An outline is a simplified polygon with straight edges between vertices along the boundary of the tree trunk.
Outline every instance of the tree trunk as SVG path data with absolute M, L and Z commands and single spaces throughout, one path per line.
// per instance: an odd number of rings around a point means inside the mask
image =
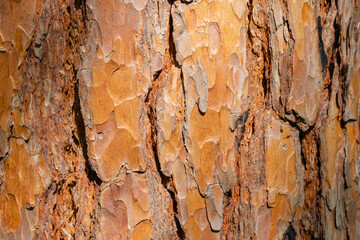
M 360 0 L 243 0 L 57 0 L 1 0 L 0 8 L 0 239 L 301 239 L 360 239 L 360 157 L 359 152 Z

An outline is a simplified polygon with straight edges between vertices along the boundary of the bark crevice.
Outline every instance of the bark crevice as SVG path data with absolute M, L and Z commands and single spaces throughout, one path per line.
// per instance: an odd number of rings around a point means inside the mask
M 75 120 L 77 130 L 78 142 L 79 142 L 82 149 L 83 156 L 85 160 L 85 171 L 89 181 L 96 183 L 97 185 L 101 185 L 102 181 L 92 166 L 88 155 L 88 147 L 86 137 L 86 131 L 82 113 L 81 110 L 81 105 L 79 93 L 79 79 L 77 79 L 77 73 L 75 74 L 74 95 L 73 112 Z M 73 138 L 76 139 L 76 137 Z
M 173 219 L 176 226 L 176 234 L 179 239 L 185 239 L 186 237 L 184 229 L 183 229 L 178 216 L 179 212 L 177 198 L 177 193 L 174 184 L 172 176 L 168 176 L 164 174 L 161 168 L 161 164 L 159 159 L 157 143 L 157 137 L 158 133 L 156 123 L 157 125 L 157 116 L 156 107 L 157 99 L 156 92 L 162 88 L 162 83 L 167 80 L 167 75 L 171 72 L 172 65 L 181 70 L 181 65 L 176 59 L 176 48 L 175 43 L 173 37 L 173 21 L 172 17 L 171 8 L 174 2 L 168 2 L 171 4 L 170 8 L 168 32 L 168 48 L 166 49 L 163 67 L 158 71 L 153 74 L 152 86 L 150 87 L 145 100 L 146 110 L 149 121 L 150 127 L 150 135 L 147 140 L 148 150 L 150 150 L 153 160 L 154 158 L 155 168 L 160 178 L 161 183 L 170 196 L 173 213 Z

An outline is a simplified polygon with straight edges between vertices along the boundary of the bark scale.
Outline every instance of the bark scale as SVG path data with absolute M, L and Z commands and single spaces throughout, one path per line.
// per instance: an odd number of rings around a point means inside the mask
M 360 239 L 359 138 L 360 24 L 360 2 L 353 0 L 288 1 L 284 0 L 211 1 L 124 0 L 48 0 L 28 1 L 3 0 L 0 6 L 0 239 Z

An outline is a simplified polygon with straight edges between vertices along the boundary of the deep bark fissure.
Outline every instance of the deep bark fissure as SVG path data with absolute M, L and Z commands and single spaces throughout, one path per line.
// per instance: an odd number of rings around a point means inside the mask
M 282 239 L 287 240 L 295 240 L 296 238 L 297 233 L 296 232 L 292 224 L 290 224 L 286 231 L 284 235 L 284 238 Z
M 77 136 L 79 137 L 78 142 L 79 140 L 82 150 L 83 156 L 85 160 L 85 171 L 87 176 L 90 181 L 96 183 L 97 185 L 101 185 L 102 181 L 96 172 L 93 168 L 90 162 L 88 154 L 88 147 L 86 137 L 86 131 L 84 122 L 81 110 L 81 104 L 79 94 L 79 79 L 77 79 L 77 74 L 75 74 L 74 95 L 74 100 L 73 111 L 76 125 L 77 129 Z
M 316 195 L 317 196 L 316 201 L 316 207 L 317 211 L 316 212 L 316 216 L 319 220 L 318 224 L 319 232 L 317 232 L 319 239 L 323 239 L 324 237 L 324 231 L 322 227 L 321 215 L 322 207 L 321 203 L 322 197 L 322 178 L 323 180 L 322 171 L 321 152 L 321 147 L 319 138 L 317 136 L 318 140 L 318 141 L 316 145 L 316 157 L 317 161 L 316 163 L 317 171 L 317 175 L 318 187 Z
M 184 78 L 182 68 L 180 74 L 182 89 L 184 100 L 184 114 L 183 121 L 182 136 L 183 143 L 185 150 L 187 154 L 187 156 L 189 155 L 189 151 L 186 142 L 186 111 L 187 107 L 186 100 L 186 94 Z
M 235 145 L 239 150 L 240 146 L 240 145 L 244 137 L 244 135 L 246 128 L 246 124 L 249 118 L 250 110 L 249 108 L 248 110 L 247 110 L 237 118 L 235 125 L 236 126 L 234 132 L 235 130 L 235 137 L 236 135 L 235 141 Z
M 172 177 L 169 177 L 164 174 L 161 169 L 161 166 L 158 154 L 157 143 L 157 132 L 156 123 L 157 119 L 156 115 L 156 111 L 154 107 L 151 102 L 153 87 L 151 87 L 146 98 L 145 103 L 147 106 L 147 113 L 149 120 L 151 130 L 150 134 L 151 144 L 151 151 L 153 154 L 156 170 L 158 173 L 162 184 L 166 191 L 169 193 L 172 204 L 174 220 L 177 230 L 177 234 L 180 239 L 185 239 L 185 233 L 177 216 L 178 214 L 178 208 L 175 189 L 173 185 L 173 181 Z M 161 69 L 153 81 L 153 86 L 157 82 L 161 73 Z
M 271 63 L 270 54 L 271 52 L 269 39 L 270 29 L 268 25 L 269 19 L 269 4 L 267 0 L 261 1 L 251 0 L 247 3 L 246 32 L 246 53 L 247 70 L 249 74 L 249 107 L 237 120 L 235 126 L 237 153 L 236 160 L 237 186 L 233 187 L 227 194 L 225 201 L 224 221 L 225 227 L 224 231 L 227 235 L 227 239 L 236 239 L 254 236 L 255 233 L 252 224 L 255 220 L 252 214 L 255 210 L 251 203 L 252 196 L 250 193 L 254 188 L 258 189 L 264 182 L 261 172 L 263 172 L 265 167 L 262 160 L 264 156 L 263 148 L 264 146 L 264 131 L 259 129 L 258 121 L 264 117 L 263 112 L 272 105 L 270 103 L 271 96 L 270 79 Z M 259 152 L 252 152 L 254 144 L 259 145 Z
M 149 146 L 153 156 L 156 170 L 158 173 L 162 184 L 164 188 L 169 194 L 171 201 L 173 213 L 173 219 L 176 226 L 176 233 L 179 239 L 185 239 L 186 236 L 178 217 L 179 213 L 177 198 L 177 194 L 176 189 L 174 185 L 172 176 L 167 176 L 162 172 L 161 168 L 161 164 L 159 159 L 157 143 L 157 137 L 158 133 L 156 124 L 157 120 L 156 106 L 154 106 L 156 103 L 156 93 L 159 88 L 161 88 L 160 84 L 163 79 L 165 74 L 168 74 L 172 66 L 178 67 L 182 76 L 181 66 L 176 59 L 176 48 L 175 43 L 173 37 L 173 22 L 171 10 L 173 4 L 172 0 L 168 2 L 171 4 L 170 8 L 168 34 L 168 47 L 166 51 L 165 56 L 163 67 L 158 71 L 154 73 L 153 77 L 152 86 L 150 87 L 145 100 L 145 104 L 147 107 L 147 115 L 149 120 L 150 128 L 150 141 L 151 146 Z
M 87 25 L 86 25 L 88 20 L 87 11 L 87 0 L 75 0 L 74 4 L 76 9 L 76 10 L 81 9 L 83 19 L 82 20 L 85 27 L 85 31 L 87 27 Z
M 70 21 L 67 31 L 69 35 L 67 39 L 67 44 L 72 51 L 74 55 L 73 57 L 68 56 L 67 63 L 71 66 L 73 89 L 74 96 L 74 100 L 72 109 L 74 116 L 74 121 L 76 126 L 78 141 L 80 144 L 85 162 L 85 172 L 89 180 L 89 181 L 93 182 L 98 185 L 101 185 L 102 181 L 93 167 L 90 161 L 88 154 L 88 148 L 86 136 L 86 130 L 82 112 L 81 107 L 81 102 L 79 88 L 80 81 L 77 68 L 75 65 L 74 58 L 79 57 L 80 59 L 80 50 L 78 49 L 79 41 L 79 36 L 72 36 L 73 30 L 78 28 L 76 19 L 75 21 Z M 86 0 L 75 0 L 74 4 L 76 11 L 81 10 L 82 20 L 83 25 L 84 23 L 84 30 L 86 34 L 86 23 L 87 19 L 86 12 Z M 70 5 L 67 10 L 71 17 L 72 15 Z M 74 47 L 74 43 L 78 43 Z M 77 139 L 74 136 L 73 139 Z
M 321 198 L 322 192 L 321 183 L 322 179 L 321 172 L 320 144 L 320 140 L 315 127 L 309 131 L 305 133 L 300 132 L 299 137 L 301 148 L 301 157 L 302 163 L 304 167 L 304 197 L 305 195 L 304 204 L 304 212 L 309 213 L 310 216 L 306 215 L 302 217 L 300 223 L 301 223 L 300 230 L 301 235 L 306 239 L 322 239 L 321 223 Z M 310 221 L 310 226 L 305 225 L 306 221 Z
M 176 51 L 176 46 L 174 40 L 173 34 L 174 30 L 173 21 L 172 13 L 171 9 L 173 5 L 172 4 L 170 9 L 169 24 L 169 37 L 168 41 L 169 47 L 169 53 L 171 57 L 172 64 L 177 68 L 181 70 L 181 64 L 177 61 L 176 57 L 177 49 Z
M 319 41 L 318 45 L 320 57 L 321 62 L 323 70 L 325 69 L 328 63 L 328 59 L 324 49 L 324 43 L 322 37 L 322 29 L 321 18 L 319 15 L 317 18 L 317 22 L 318 38 Z
M 251 55 L 250 59 L 258 64 L 252 64 L 252 68 L 258 72 L 256 77 L 261 85 L 262 86 L 263 102 L 266 106 L 270 106 L 271 103 L 270 98 L 271 98 L 270 83 L 271 62 L 270 51 L 271 51 L 269 42 L 270 38 L 269 16 L 268 9 L 264 7 L 259 7 L 260 4 L 264 5 L 268 5 L 268 2 L 266 1 L 259 3 L 255 6 L 253 0 L 250 0 L 248 4 L 248 22 L 247 37 L 249 41 L 249 52 L 252 56 Z M 262 16 L 258 16 L 254 20 L 253 8 L 256 7 L 257 14 Z

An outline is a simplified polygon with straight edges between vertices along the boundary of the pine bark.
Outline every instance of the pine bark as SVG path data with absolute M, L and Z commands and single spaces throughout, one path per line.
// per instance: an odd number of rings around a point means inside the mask
M 0 239 L 328 239 L 360 239 L 359 131 L 360 45 L 360 2 L 356 0 L 247 0 L 243 1 L 233 0 L 57 0 L 2 0 L 0 7 Z

